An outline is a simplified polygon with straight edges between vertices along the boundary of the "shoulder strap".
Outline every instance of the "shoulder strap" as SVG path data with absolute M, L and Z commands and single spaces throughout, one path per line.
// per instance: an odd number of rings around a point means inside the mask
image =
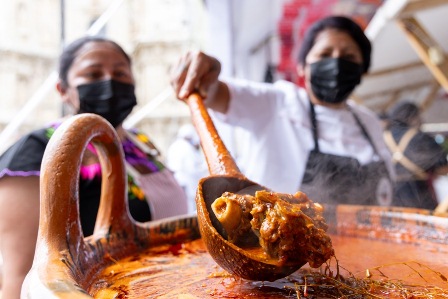
M 369 142 L 377 156 L 380 156 L 375 144 L 367 131 L 365 127 L 358 116 L 355 112 L 350 105 L 347 105 L 348 110 L 351 112 L 356 122 L 360 128 L 362 132 L 362 133 L 367 140 Z
M 428 179 L 428 174 L 420 167 L 407 158 L 404 154 L 404 152 L 409 143 L 412 139 L 417 133 L 417 131 L 415 128 L 411 128 L 403 135 L 398 144 L 395 141 L 390 130 L 386 130 L 383 135 L 384 135 L 384 139 L 386 144 L 389 148 L 392 153 L 392 159 L 394 163 L 399 163 L 419 179 L 424 180 Z
M 314 151 L 319 152 L 320 152 L 318 141 L 318 133 L 317 122 L 315 113 L 314 104 L 309 99 L 310 107 L 310 118 L 311 120 L 313 137 L 315 146 Z

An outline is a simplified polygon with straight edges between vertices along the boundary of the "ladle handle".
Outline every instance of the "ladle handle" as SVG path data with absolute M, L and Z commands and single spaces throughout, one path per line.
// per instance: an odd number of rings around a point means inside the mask
M 243 176 L 230 153 L 220 137 L 209 114 L 201 96 L 197 93 L 193 93 L 187 98 L 186 103 L 188 104 L 191 114 L 192 120 L 200 139 L 202 148 L 208 165 L 209 171 L 211 175 L 222 175 Z
M 55 254 L 72 246 L 78 248 L 78 253 L 83 251 L 79 248 L 84 246 L 83 237 L 79 216 L 79 208 L 78 179 L 83 153 L 89 142 L 93 142 L 98 152 L 102 171 L 102 185 L 100 205 L 95 226 L 95 235 L 102 236 L 115 231 L 127 231 L 128 234 L 132 232 L 132 223 L 127 208 L 125 179 L 124 156 L 115 131 L 106 121 L 97 115 L 84 113 L 74 116 L 63 123 L 55 132 L 48 144 L 44 154 L 40 182 L 41 206 L 38 243 L 44 243 L 42 249 L 48 245 L 48 249 L 41 250 L 46 254 Z

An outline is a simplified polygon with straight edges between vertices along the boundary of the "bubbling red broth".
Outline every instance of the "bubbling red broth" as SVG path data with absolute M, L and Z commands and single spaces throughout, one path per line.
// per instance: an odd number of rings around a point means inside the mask
M 448 298 L 448 283 L 446 279 L 448 272 L 448 247 L 444 245 L 439 247 L 435 246 L 387 242 L 371 239 L 331 235 L 333 245 L 338 264 L 334 258 L 318 269 L 313 269 L 306 266 L 289 276 L 272 282 L 254 282 L 238 278 L 222 270 L 209 255 L 201 239 L 181 244 L 159 246 L 112 263 L 94 278 L 89 293 L 96 298 L 274 298 L 338 298 L 344 296 L 348 298 Z

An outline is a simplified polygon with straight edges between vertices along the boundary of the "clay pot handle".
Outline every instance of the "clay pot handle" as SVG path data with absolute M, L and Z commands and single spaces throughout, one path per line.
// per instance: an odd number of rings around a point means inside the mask
M 93 143 L 98 153 L 102 171 L 102 185 L 100 205 L 94 232 L 95 237 L 101 237 L 113 231 L 122 231 L 132 227 L 132 223 L 126 201 L 124 154 L 116 132 L 112 126 L 100 116 L 93 114 L 80 114 L 65 121 L 55 132 L 48 144 L 44 154 L 41 170 L 40 185 L 41 206 L 38 242 L 44 242 L 53 253 L 66 249 L 70 246 L 78 246 L 83 243 L 83 235 L 79 215 L 79 176 L 83 153 L 89 143 Z
M 196 93 L 192 93 L 186 101 L 189 107 L 193 123 L 200 138 L 202 148 L 208 164 L 209 171 L 211 175 L 230 175 L 243 177 L 243 176 L 230 153 L 221 139 L 205 106 L 202 97 Z

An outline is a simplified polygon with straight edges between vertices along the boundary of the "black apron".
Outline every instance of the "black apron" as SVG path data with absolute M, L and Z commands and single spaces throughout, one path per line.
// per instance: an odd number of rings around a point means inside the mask
M 310 101 L 310 115 L 312 124 L 313 136 L 315 145 L 314 149 L 310 152 L 300 190 L 305 193 L 312 200 L 316 202 L 334 204 L 380 205 L 386 206 L 391 204 L 392 198 L 392 184 L 384 161 L 372 162 L 362 166 L 357 159 L 329 154 L 321 153 L 319 149 L 318 138 L 318 130 L 314 106 Z M 350 109 L 351 112 L 360 128 L 378 156 L 378 152 L 366 130 L 355 113 Z

